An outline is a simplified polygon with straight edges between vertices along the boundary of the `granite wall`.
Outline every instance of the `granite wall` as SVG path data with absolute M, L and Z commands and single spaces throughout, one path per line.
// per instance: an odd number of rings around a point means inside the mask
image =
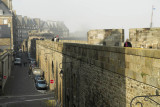
M 135 29 L 130 29 L 129 32 L 129 36 L 130 40 L 133 45 L 133 47 L 140 48 L 149 48 L 160 49 L 160 28 L 137 28 Z
M 88 43 L 91 44 L 98 45 L 113 46 L 122 46 L 122 44 L 124 41 L 124 29 L 100 29 L 98 30 L 90 30 L 88 33 Z
M 69 107 L 123 107 L 129 107 L 133 98 L 133 107 L 136 107 L 136 102 L 142 102 L 144 107 L 151 107 L 158 106 L 154 102 L 150 100 L 146 101 L 141 97 L 136 98 L 134 97 L 141 96 L 155 95 L 159 92 L 160 84 L 159 80 L 160 74 L 160 50 L 141 49 L 133 48 L 114 47 L 98 46 L 85 44 L 71 43 L 54 42 L 46 40 L 44 41 L 36 41 L 36 57 L 37 61 L 40 66 L 45 72 L 45 76 L 51 90 L 54 90 L 58 105 Z M 153 97 L 156 101 L 160 102 L 160 97 Z M 52 78 L 55 82 L 52 84 L 49 83 Z

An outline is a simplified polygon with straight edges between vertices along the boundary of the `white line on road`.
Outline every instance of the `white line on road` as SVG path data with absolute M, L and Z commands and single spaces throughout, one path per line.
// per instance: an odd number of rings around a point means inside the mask
M 54 97 L 47 97 L 49 98 L 45 98 L 35 99 L 29 100 L 19 101 L 9 102 L 5 103 L 1 103 L 0 105 L 6 104 L 10 104 L 23 102 L 29 102 L 36 101 L 47 100 L 54 99 Z
M 54 92 L 50 93 L 40 94 L 31 95 L 27 95 L 15 96 L 1 96 L 0 100 L 1 99 L 8 98 L 12 98 L 17 97 L 15 98 L 21 97 L 25 97 L 36 96 L 40 96 L 47 95 L 54 94 Z

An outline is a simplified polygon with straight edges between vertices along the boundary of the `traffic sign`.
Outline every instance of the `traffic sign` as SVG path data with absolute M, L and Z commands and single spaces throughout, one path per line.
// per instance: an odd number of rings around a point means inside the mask
M 54 80 L 50 80 L 50 83 L 54 83 Z
M 8 76 L 3 76 L 3 79 L 6 79 L 7 77 Z

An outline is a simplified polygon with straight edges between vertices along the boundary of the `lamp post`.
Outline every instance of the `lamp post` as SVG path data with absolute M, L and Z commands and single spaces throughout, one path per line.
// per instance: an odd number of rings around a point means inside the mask
M 60 73 L 59 72 L 61 79 L 63 76 L 63 70 L 61 70 Z

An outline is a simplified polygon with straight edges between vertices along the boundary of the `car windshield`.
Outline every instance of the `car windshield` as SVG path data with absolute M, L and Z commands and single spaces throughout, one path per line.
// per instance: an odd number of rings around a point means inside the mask
M 46 82 L 44 81 L 38 81 L 39 84 L 46 84 Z
M 40 75 L 36 75 L 37 78 L 42 76 Z
M 18 58 L 16 58 L 15 61 L 20 61 L 20 59 Z
M 35 64 L 37 62 L 35 61 L 31 61 L 31 64 Z

